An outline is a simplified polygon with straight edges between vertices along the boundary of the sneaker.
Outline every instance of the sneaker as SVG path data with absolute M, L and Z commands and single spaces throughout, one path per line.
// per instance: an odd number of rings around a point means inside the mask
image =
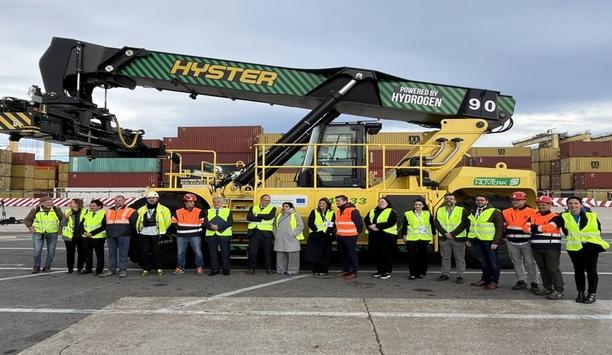
M 438 281 L 442 281 L 449 280 L 449 276 L 447 275 L 441 275 L 435 280 Z
M 228 276 L 230 275 L 230 271 L 223 271 L 223 275 Z
M 513 287 L 512 285 L 512 290 L 517 290 L 526 289 L 527 287 L 527 285 L 525 281 L 517 281 L 515 285 Z
M 378 272 L 376 273 L 371 275 L 372 277 L 377 278 L 382 278 L 380 277 L 384 274 Z
M 51 268 L 50 267 L 46 267 L 46 265 L 42 270 L 42 272 L 46 273 L 51 272 Z
M 32 271 L 31 272 L 32 274 L 36 274 L 40 272 L 41 270 L 40 268 L 34 267 Z
M 163 270 L 162 269 L 158 269 L 156 273 L 157 276 L 163 276 L 164 274 Z
M 173 273 L 171 274 L 175 275 L 179 275 L 184 274 L 185 271 L 184 270 L 177 267 Z
M 464 283 L 464 278 L 462 277 L 457 277 L 455 281 L 457 284 L 461 284 Z
M 416 276 L 412 275 L 410 275 L 409 278 L 409 280 L 415 280 L 416 278 Z
M 576 298 L 575 297 L 575 302 L 579 303 L 583 303 L 586 298 L 584 291 L 578 291 L 578 294 Z
M 555 290 L 553 292 L 552 290 L 550 294 L 546 296 L 547 299 L 552 300 L 559 300 L 563 298 L 563 293 Z
M 98 275 L 99 277 L 103 278 L 108 277 L 116 274 L 114 273 L 116 272 L 112 272 L 108 271 L 109 272 L 102 273 Z
M 385 273 L 381 275 L 380 278 L 381 279 L 388 279 L 392 276 L 391 275 L 390 273 Z
M 199 275 L 203 275 L 204 273 L 204 269 L 202 267 L 198 267 L 197 269 L 196 267 L 196 274 Z M 210 275 L 208 276 L 212 276 L 214 275 Z M 218 273 L 217 271 L 215 274 Z
M 328 272 L 322 272 L 324 273 L 320 273 L 320 276 L 328 276 Z
M 539 285 L 536 283 L 531 283 L 530 291 L 534 293 L 540 290 Z
M 481 279 L 482 280 L 480 280 L 476 282 L 471 283 L 470 285 L 473 286 L 486 286 L 487 284 L 487 282 Z
M 126 270 L 121 270 L 119 273 L 118 277 L 120 278 L 124 278 L 127 277 L 128 274 Z
M 212 271 L 207 275 L 210 276 L 214 276 L 220 273 L 218 272 Z
M 533 292 L 535 295 L 544 296 L 552 294 L 555 291 L 551 289 L 538 289 L 538 290 Z
M 141 274 L 141 277 L 145 277 L 149 275 L 149 271 L 147 270 L 143 270 Z

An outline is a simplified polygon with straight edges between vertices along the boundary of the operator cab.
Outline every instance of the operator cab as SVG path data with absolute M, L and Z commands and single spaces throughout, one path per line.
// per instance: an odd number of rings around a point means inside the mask
M 314 144 L 317 144 L 316 155 L 316 171 L 317 187 L 366 187 L 367 162 L 366 151 L 364 145 L 355 145 L 367 143 L 367 137 L 378 133 L 383 126 L 378 122 L 348 122 L 346 123 L 334 123 L 315 128 L 311 137 L 310 144 L 305 154 L 302 168 L 297 177 L 297 183 L 299 187 L 314 187 L 315 172 L 312 167 L 314 155 Z

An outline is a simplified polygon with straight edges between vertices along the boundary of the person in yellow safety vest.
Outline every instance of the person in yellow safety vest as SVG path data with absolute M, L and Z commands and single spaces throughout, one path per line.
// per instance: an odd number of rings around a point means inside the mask
M 335 213 L 337 243 L 343 264 L 342 271 L 337 274 L 338 277 L 342 277 L 346 280 L 351 280 L 357 278 L 358 263 L 357 246 L 357 240 L 359 235 L 363 231 L 364 223 L 359 211 L 353 203 L 348 202 L 348 197 L 345 195 L 339 195 L 335 197 L 335 201 L 338 208 Z
M 599 253 L 609 249 L 609 244 L 602 237 L 601 224 L 596 213 L 585 210 L 582 206 L 582 199 L 576 196 L 572 196 L 567 199 L 567 203 L 568 211 L 561 213 L 561 215 L 552 219 L 548 225 L 538 226 L 538 231 L 548 233 L 558 228 L 562 230 L 564 234 L 567 238 L 566 243 L 566 249 L 574 266 L 574 277 L 578 293 L 575 302 L 589 304 L 596 302 L 596 295 L 598 284 L 598 279 L 597 266 Z M 588 283 L 588 293 L 585 297 L 585 272 Z
M 137 216 L 136 211 L 132 208 L 126 205 L 126 200 L 124 196 L 119 195 L 114 198 L 114 206 L 106 211 L 106 221 L 107 243 L 109 254 L 109 271 L 99 276 L 106 277 L 117 274 L 117 265 L 119 268 L 118 278 L 123 278 L 127 277 L 127 263 L 130 240 L 133 232 Z
M 177 266 L 172 275 L 181 275 L 185 273 L 186 258 L 186 254 L 189 244 L 195 256 L 196 275 L 204 275 L 204 268 L 202 246 L 201 247 L 205 215 L 205 211 L 199 208 L 195 207 L 197 200 L 197 195 L 188 193 L 183 196 L 184 208 L 177 209 L 172 216 L 172 221 L 176 226 L 177 258 Z
M 216 275 L 222 270 L 224 275 L 230 275 L 231 266 L 230 259 L 230 244 L 233 234 L 232 228 L 233 222 L 233 217 L 230 209 L 223 206 L 223 200 L 219 197 L 213 197 L 213 207 L 207 210 L 205 229 L 206 227 L 205 240 L 209 251 L 209 255 L 211 262 L 211 271 L 208 276 Z M 221 253 L 221 264 L 219 261 L 219 249 Z
M 413 210 L 405 212 L 401 232 L 401 234 L 405 240 L 408 254 L 409 272 L 410 273 L 409 280 L 425 278 L 428 267 L 428 245 L 432 242 L 435 231 L 433 228 L 434 225 L 433 216 L 428 209 L 426 202 L 423 198 L 417 198 L 413 204 Z
M 327 276 L 328 274 L 332 250 L 332 243 L 334 239 L 335 221 L 335 214 L 333 210 L 331 201 L 327 198 L 321 198 L 318 202 L 318 207 L 312 210 L 309 216 L 307 225 L 310 231 L 308 237 L 306 249 L 304 255 L 304 260 L 313 264 L 312 272 L 314 276 Z
M 474 199 L 476 207 L 469 216 L 470 222 L 470 227 L 468 233 L 468 240 L 466 245 L 473 248 L 482 265 L 482 275 L 480 280 L 469 285 L 474 286 L 483 286 L 487 290 L 493 290 L 498 288 L 501 267 L 497 253 L 498 246 L 503 243 L 504 221 L 502 213 L 497 209 L 489 205 L 489 201 L 487 197 L 483 195 L 476 195 Z
M 435 280 L 440 281 L 448 280 L 451 267 L 451 259 L 454 253 L 457 276 L 455 282 L 460 284 L 464 282 L 464 275 L 466 267 L 465 254 L 467 235 L 467 231 L 469 227 L 469 214 L 465 208 L 456 205 L 456 199 L 454 195 L 449 193 L 444 198 L 445 205 L 438 208 L 434 220 L 435 229 L 438 233 L 441 258 L 441 275 Z
M 58 207 L 54 207 L 51 197 L 42 197 L 39 201 L 40 205 L 30 211 L 24 220 L 24 224 L 32 234 L 33 244 L 34 249 L 33 254 L 33 266 L 32 273 L 36 273 L 40 272 L 42 249 L 45 242 L 47 246 L 47 254 L 43 272 L 50 272 L 53 262 L 55 254 L 57 241 L 57 236 L 60 229 L 60 223 L 64 216 L 62 212 Z
M 260 197 L 259 204 L 252 206 L 247 213 L 248 229 L 247 236 L 249 239 L 249 247 L 248 258 L 249 268 L 246 274 L 253 275 L 257 264 L 258 256 L 260 248 L 263 249 L 266 272 L 272 275 L 272 256 L 274 244 L 274 235 L 273 231 L 274 225 L 274 219 L 276 215 L 276 208 L 270 205 L 271 199 L 271 195 L 265 194 Z
M 82 273 L 85 260 L 84 256 L 85 254 L 82 238 L 79 232 L 81 229 L 81 216 L 84 212 L 83 205 L 84 203 L 82 199 L 77 198 L 70 200 L 69 207 L 64 214 L 65 216 L 61 223 L 62 227 L 62 237 L 63 237 L 66 249 L 67 267 L 67 274 L 71 274 L 74 270 L 75 258 L 75 251 L 77 254 L 77 260 L 76 265 L 78 274 Z M 87 267 L 91 270 L 91 264 Z
M 91 201 L 88 209 L 81 216 L 81 234 L 83 238 L 83 242 L 85 255 L 86 265 L 91 268 L 93 264 L 93 256 L 94 250 L 96 255 L 96 267 L 94 276 L 98 276 L 101 275 L 104 269 L 104 249 L 106 238 L 106 217 L 103 208 L 104 205 L 98 198 Z M 92 273 L 91 269 L 83 271 L 83 274 Z
M 276 252 L 276 269 L 278 274 L 294 275 L 299 273 L 300 263 L 300 250 L 301 248 L 300 241 L 304 240 L 303 230 L 304 226 L 301 216 L 295 212 L 294 205 L 290 202 L 283 202 L 281 212 L 275 219 L 274 228 L 275 241 L 274 244 L 274 249 Z
M 393 262 L 393 258 L 397 248 L 398 226 L 397 228 L 398 218 L 397 212 L 393 209 L 389 200 L 385 197 L 378 198 L 377 206 L 369 211 L 364 220 L 368 237 L 368 248 L 375 261 L 377 271 L 371 277 L 383 279 L 387 279 L 391 277 Z
M 156 270 L 157 276 L 164 276 L 161 266 L 161 252 L 159 242 L 167 233 L 168 229 L 172 223 L 171 211 L 165 206 L 159 203 L 159 194 L 154 191 L 149 191 L 146 195 L 146 204 L 137 210 L 136 230 L 139 235 L 139 239 L 141 250 L 141 261 L 143 266 L 142 277 L 148 276 L 150 271 Z

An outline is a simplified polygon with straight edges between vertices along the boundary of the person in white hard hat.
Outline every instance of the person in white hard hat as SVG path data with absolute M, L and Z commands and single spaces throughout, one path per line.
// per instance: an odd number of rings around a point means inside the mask
M 141 255 L 143 267 L 142 276 L 147 276 L 151 270 L 156 270 L 157 276 L 163 276 L 163 271 L 161 268 L 161 255 L 159 241 L 167 232 L 168 228 L 172 224 L 171 213 L 168 208 L 159 203 L 159 195 L 156 191 L 151 191 L 146 194 L 146 204 L 137 210 L 137 214 L 136 229 L 140 236 Z

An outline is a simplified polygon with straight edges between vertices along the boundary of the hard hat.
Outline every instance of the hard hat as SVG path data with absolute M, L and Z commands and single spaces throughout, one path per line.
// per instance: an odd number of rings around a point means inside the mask
M 159 198 L 159 194 L 157 192 L 153 191 L 149 191 L 146 195 L 145 197 L 148 198 L 152 197 L 157 198 Z
M 526 200 L 527 198 L 526 194 L 524 192 L 520 191 L 516 191 L 514 192 L 513 192 L 510 199 L 513 200 Z
M 536 202 L 539 203 L 543 203 L 552 204 L 553 202 L 551 197 L 546 195 L 539 196 Z
M 195 195 L 191 193 L 188 193 L 184 195 L 183 201 L 191 201 L 195 202 L 197 199 L 196 195 Z

